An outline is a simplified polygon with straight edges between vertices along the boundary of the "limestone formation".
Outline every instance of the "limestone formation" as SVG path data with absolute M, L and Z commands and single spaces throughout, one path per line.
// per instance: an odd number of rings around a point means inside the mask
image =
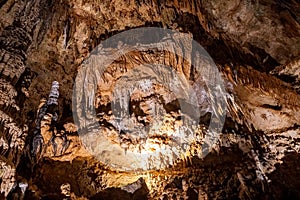
M 299 167 L 300 135 L 300 60 L 300 5 L 298 1 L 242 0 L 229 1 L 215 0 L 168 0 L 164 1 L 144 0 L 79 0 L 59 1 L 37 0 L 5 0 L 0 2 L 0 181 L 0 198 L 15 199 L 300 199 Z M 154 27 L 173 31 L 166 35 L 161 31 L 152 31 L 148 36 L 146 31 Z M 40 154 L 39 159 L 31 160 L 31 154 Z M 128 34 L 124 39 L 117 38 L 121 33 Z M 88 68 L 89 63 L 95 65 L 97 70 Z M 197 49 L 195 43 L 200 44 L 204 50 Z M 136 154 L 144 161 L 137 161 Z M 215 63 L 214 71 L 209 67 Z M 33 141 L 35 148 L 31 148 Z

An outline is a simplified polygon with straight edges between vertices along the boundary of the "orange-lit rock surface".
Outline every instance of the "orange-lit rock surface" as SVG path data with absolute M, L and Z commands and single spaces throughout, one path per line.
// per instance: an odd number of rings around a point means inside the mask
M 131 0 L 125 1 L 115 0 L 109 1 L 87 0 L 50 1 L 46 0 L 21 1 L 5 0 L 0 3 L 0 179 L 1 197 L 11 199 L 219 199 L 300 199 L 299 141 L 300 137 L 300 100 L 299 91 L 300 25 L 299 4 L 296 0 L 286 1 L 252 1 L 240 0 L 225 2 L 220 0 L 206 1 L 195 0 L 173 1 Z M 189 61 L 197 59 L 190 48 L 183 51 L 181 46 L 189 47 L 189 40 L 193 39 L 205 48 L 215 63 L 224 82 L 224 94 L 220 93 L 222 98 L 226 99 L 226 109 L 214 111 L 209 109 L 208 102 L 202 101 L 200 105 L 192 106 L 174 94 L 162 84 L 156 83 L 135 91 L 130 98 L 131 114 L 126 126 L 141 127 L 155 122 L 154 113 L 161 110 L 164 116 L 162 128 L 152 135 L 152 144 L 168 144 L 168 137 L 163 137 L 175 127 L 182 127 L 183 119 L 177 116 L 191 116 L 179 111 L 183 104 L 191 110 L 226 113 L 226 119 L 217 141 L 211 148 L 208 155 L 201 157 L 202 144 L 206 142 L 208 115 L 203 115 L 193 133 L 197 135 L 197 140 L 193 142 L 186 154 L 174 161 L 166 162 L 153 168 L 137 170 L 122 171 L 107 165 L 96 158 L 78 135 L 78 127 L 73 118 L 72 98 L 75 81 L 79 71 L 83 68 L 83 62 L 101 42 L 119 33 L 139 27 L 160 27 L 178 31 L 187 35 L 186 43 L 174 43 L 173 51 L 185 55 L 185 59 L 167 51 L 169 47 L 162 47 L 165 51 L 131 51 L 115 60 L 105 71 L 97 84 L 94 105 L 96 109 L 97 121 L 103 129 L 102 133 L 124 153 L 123 162 L 129 162 L 125 152 L 138 147 L 143 138 L 132 135 L 120 135 L 112 113 L 113 91 L 119 80 L 130 70 L 139 68 L 142 64 L 160 64 L 169 66 L 193 87 L 196 97 L 200 98 L 205 86 L 196 78 L 203 75 L 195 70 Z M 42 99 L 48 97 L 51 84 L 55 80 L 60 83 L 59 109 L 58 125 L 63 127 L 70 144 L 63 154 L 54 155 L 49 124 L 52 117 L 48 115 L 43 118 L 41 131 L 44 141 L 42 156 L 34 162 L 30 157 L 30 147 L 38 109 Z M 61 132 L 55 139 L 59 153 L 63 143 Z M 110 48 L 108 53 L 124 47 L 120 44 Z M 86 138 L 92 143 L 94 137 Z M 124 78 L 124 84 L 131 81 Z M 156 43 L 164 43 L 161 39 Z

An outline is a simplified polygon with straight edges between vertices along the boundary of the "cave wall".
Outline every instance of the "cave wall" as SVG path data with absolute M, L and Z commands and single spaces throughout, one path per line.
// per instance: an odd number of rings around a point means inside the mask
M 67 164 L 78 157 L 81 162 L 87 162 L 87 169 L 77 173 L 69 173 L 73 192 L 78 196 L 92 197 L 107 187 L 115 187 L 135 181 L 137 175 L 128 175 L 129 179 L 118 184 L 112 183 L 107 179 L 121 176 L 107 170 L 105 177 L 94 180 L 91 175 L 87 175 L 89 170 L 97 171 L 88 165 L 98 163 L 84 150 L 74 130 L 74 135 L 70 135 L 74 142 L 70 148 L 71 155 L 60 158 L 54 158 L 49 150 L 45 155 L 46 161 L 38 163 L 34 173 L 24 170 L 32 165 L 27 157 L 33 123 L 36 116 L 36 111 L 41 99 L 47 97 L 52 81 L 57 80 L 61 83 L 59 105 L 61 124 L 73 123 L 71 105 L 74 80 L 81 63 L 100 42 L 117 33 L 137 27 L 160 26 L 191 34 L 208 52 L 219 66 L 226 80 L 230 80 L 231 72 L 226 71 L 225 66 L 232 64 L 237 74 L 237 78 L 232 95 L 236 106 L 229 110 L 228 118 L 224 130 L 224 139 L 220 141 L 220 149 L 203 161 L 196 160 L 192 163 L 172 170 L 180 175 L 171 172 L 165 178 L 165 186 L 157 185 L 162 175 L 154 171 L 148 179 L 153 181 L 152 197 L 164 196 L 162 188 L 169 188 L 169 193 L 180 193 L 183 189 L 175 180 L 184 178 L 196 186 L 190 186 L 199 195 L 203 190 L 203 198 L 208 195 L 225 199 L 243 197 L 254 198 L 261 191 L 268 196 L 280 184 L 275 171 L 277 163 L 289 163 L 289 157 L 285 160 L 285 151 L 299 152 L 299 55 L 300 38 L 299 33 L 299 3 L 295 1 L 258 1 L 238 0 L 229 2 L 215 1 L 99 1 L 94 0 L 46 1 L 14 1 L 10 0 L 0 3 L 1 21 L 0 27 L 1 83 L 1 152 L 2 174 L 1 191 L 6 197 L 15 183 L 24 179 L 25 174 L 22 170 L 33 174 L 25 178 L 31 187 L 36 196 L 49 193 L 59 193 L 59 187 L 67 177 L 62 177 L 52 189 L 45 187 L 53 172 L 47 172 L 49 166 L 69 167 L 76 171 L 80 171 L 75 164 Z M 266 174 L 271 173 L 269 179 L 274 180 L 268 190 L 254 183 L 257 176 L 257 168 Z M 165 53 L 166 60 L 171 60 L 178 65 L 184 62 Z M 81 190 L 76 188 L 85 185 L 86 180 L 97 185 L 90 188 L 86 186 Z M 130 57 L 122 58 L 133 65 L 137 62 Z M 227 151 L 232 151 L 243 158 L 240 161 Z M 292 181 L 282 184 L 286 187 L 299 184 Z M 297 196 L 300 192 L 293 186 L 291 193 Z M 279 198 L 285 195 L 283 191 L 272 198 Z M 101 177 L 103 171 L 91 173 Z M 187 173 L 184 168 L 197 168 Z M 183 65 L 183 71 L 188 71 L 188 65 Z M 249 147 L 245 148 L 240 141 L 244 141 Z M 78 179 L 82 180 L 78 187 L 75 183 Z M 224 189 L 224 182 L 232 186 Z M 49 137 L 46 126 L 44 136 Z M 258 184 L 268 184 L 265 179 Z M 249 189 L 243 186 L 249 181 Z M 279 171 L 290 173 L 279 167 Z M 23 163 L 19 164 L 22 153 Z M 234 168 L 231 163 L 238 161 Z M 232 124 L 239 124 L 238 128 Z M 17 166 L 20 171 L 16 173 Z

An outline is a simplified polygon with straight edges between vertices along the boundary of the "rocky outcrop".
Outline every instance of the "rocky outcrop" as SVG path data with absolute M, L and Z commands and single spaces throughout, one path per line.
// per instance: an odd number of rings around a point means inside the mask
M 6 197 L 15 184 L 15 173 L 25 146 L 25 142 L 28 132 L 28 125 L 22 110 L 25 99 L 29 97 L 29 86 L 35 74 L 28 67 L 26 70 L 27 51 L 32 42 L 33 30 L 42 14 L 43 7 L 45 6 L 45 2 L 39 1 L 24 1 L 17 3 L 13 1 L 4 1 L 1 6 L 1 13 L 5 14 L 1 17 L 4 19 L 1 29 L 0 45 L 1 59 L 1 91 L 0 89 L 1 97 L 0 105 L 1 113 L 0 117 L 1 125 L 1 137 L 3 142 L 1 148 L 3 159 L 7 159 L 2 161 L 8 164 L 2 166 L 3 173 L 1 187 L 1 194 L 2 192 Z M 9 19 L 10 17 L 14 20 Z
M 26 0 L 18 1 L 7 0 L 0 3 L 0 106 L 1 194 L 10 198 L 37 198 L 105 199 L 113 193 L 115 198 L 141 199 L 145 198 L 156 199 L 180 198 L 185 199 L 266 199 L 299 198 L 299 151 L 300 116 L 299 77 L 299 48 L 300 42 L 298 1 L 254 1 L 240 0 L 228 2 L 218 1 L 118 1 L 73 0 L 67 1 Z M 138 66 L 142 64 L 157 64 L 169 66 L 191 84 L 201 105 L 192 108 L 183 97 L 170 96 L 171 90 L 157 83 L 152 85 L 143 81 L 143 87 L 134 93 L 129 101 L 132 116 L 125 126 L 143 127 L 155 122 L 154 113 L 161 110 L 166 117 L 160 133 L 182 123 L 179 111 L 182 107 L 192 110 L 201 109 L 203 115 L 196 131 L 199 139 L 193 146 L 187 155 L 175 162 L 166 163 L 163 169 L 128 171 L 118 171 L 95 158 L 78 135 L 80 131 L 73 121 L 72 97 L 74 84 L 79 71 L 85 66 L 83 62 L 100 43 L 114 35 L 133 28 L 150 26 L 163 27 L 178 31 L 200 43 L 214 60 L 224 80 L 224 90 L 221 97 L 226 99 L 226 110 L 211 110 L 206 99 L 213 92 L 202 86 L 203 82 L 197 78 L 206 72 L 195 70 L 189 62 L 197 59 L 192 49 L 183 50 L 182 46 L 190 46 L 171 37 L 156 41 L 161 44 L 165 41 L 172 41 L 174 53 L 170 53 L 168 47 L 162 46 L 162 50 L 157 49 L 147 50 L 151 44 L 140 44 L 145 50 L 131 51 L 119 57 L 104 71 L 95 93 L 96 121 L 105 129 L 104 134 L 116 143 L 124 153 L 139 146 L 144 138 L 119 133 L 120 129 L 113 115 L 113 92 L 118 82 L 125 73 L 134 69 L 140 74 L 145 73 L 145 68 L 139 70 Z M 54 155 L 52 141 L 53 132 L 49 123 L 50 115 L 43 118 L 41 125 L 41 133 L 45 143 L 43 157 L 37 162 L 32 162 L 29 152 L 38 108 L 42 99 L 48 97 L 51 83 L 56 80 L 60 83 L 58 105 L 58 125 L 64 132 L 56 132 L 57 151 L 63 154 Z M 201 157 L 202 146 L 207 135 L 207 121 L 216 113 L 227 113 L 224 126 L 220 133 L 220 137 L 207 156 Z M 109 54 L 139 39 L 134 34 L 125 43 L 101 49 Z M 153 141 L 162 144 L 167 143 L 167 138 L 152 135 Z M 70 142 L 68 148 L 63 152 L 64 134 Z M 88 132 L 88 140 L 93 141 L 93 135 Z M 124 78 L 123 84 L 134 80 Z M 157 76 L 157 80 L 165 80 L 163 76 Z M 186 55 L 185 59 L 174 54 Z M 153 110 L 150 105 L 154 104 L 157 109 Z M 190 113 L 181 115 L 189 117 Z

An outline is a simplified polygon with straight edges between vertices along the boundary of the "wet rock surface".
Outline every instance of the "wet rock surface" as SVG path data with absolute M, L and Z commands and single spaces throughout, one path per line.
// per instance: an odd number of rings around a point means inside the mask
M 0 151 L 1 197 L 12 199 L 300 199 L 299 167 L 300 129 L 299 63 L 300 29 L 299 3 L 295 1 L 252 1 L 240 0 L 228 2 L 218 1 L 107 1 L 85 0 L 56 1 L 30 0 L 15 1 L 7 0 L 0 3 Z M 135 132 L 157 121 L 164 121 L 162 128 L 150 137 L 153 144 L 170 144 L 163 131 L 183 127 L 183 116 L 193 118 L 190 113 L 181 113 L 181 109 L 198 110 L 201 114 L 200 122 L 194 132 L 197 138 L 185 155 L 175 161 L 165 162 L 161 167 L 131 171 L 118 170 L 99 161 L 85 144 L 73 119 L 72 97 L 75 79 L 79 70 L 83 68 L 83 62 L 98 45 L 107 38 L 132 28 L 153 26 L 167 28 L 187 34 L 187 40 L 179 45 L 174 38 L 172 48 L 175 52 L 185 54 L 184 58 L 168 52 L 170 47 L 162 45 L 163 50 L 141 51 L 131 51 L 119 57 L 105 70 L 94 95 L 94 103 L 97 123 L 104 128 L 103 134 L 116 144 L 121 152 L 143 151 L 137 147 L 145 142 L 144 135 L 124 134 L 115 116 L 121 115 L 113 112 L 116 87 L 120 81 L 129 88 L 131 79 L 120 78 L 134 69 L 143 77 L 140 65 L 153 64 L 168 66 L 191 84 L 200 104 L 193 107 L 185 101 L 184 96 L 178 97 L 160 82 L 149 83 L 147 77 L 139 81 L 140 88 L 132 93 L 129 100 L 129 115 L 123 126 L 134 127 Z M 206 71 L 198 72 L 190 62 L 198 59 L 188 47 L 183 53 L 181 45 L 188 46 L 191 38 L 200 43 L 212 57 L 224 81 L 225 92 L 220 94 L 225 100 L 227 109 L 213 111 L 208 97 L 210 92 L 199 79 Z M 54 139 L 51 125 L 52 113 L 46 114 L 41 123 L 41 133 L 44 142 L 41 158 L 33 162 L 30 155 L 30 148 L 38 110 L 43 98 L 47 99 L 53 81 L 58 81 L 60 85 L 57 111 L 58 115 L 56 135 Z M 217 142 L 205 157 L 200 156 L 209 135 L 207 122 L 211 119 L 214 112 L 226 112 L 225 122 Z M 130 37 L 127 44 L 117 44 L 104 51 L 110 53 L 130 44 Z M 99 145 L 89 130 L 87 139 Z M 62 151 L 65 145 L 65 134 L 69 142 L 67 149 Z M 154 116 L 165 116 L 162 120 Z

